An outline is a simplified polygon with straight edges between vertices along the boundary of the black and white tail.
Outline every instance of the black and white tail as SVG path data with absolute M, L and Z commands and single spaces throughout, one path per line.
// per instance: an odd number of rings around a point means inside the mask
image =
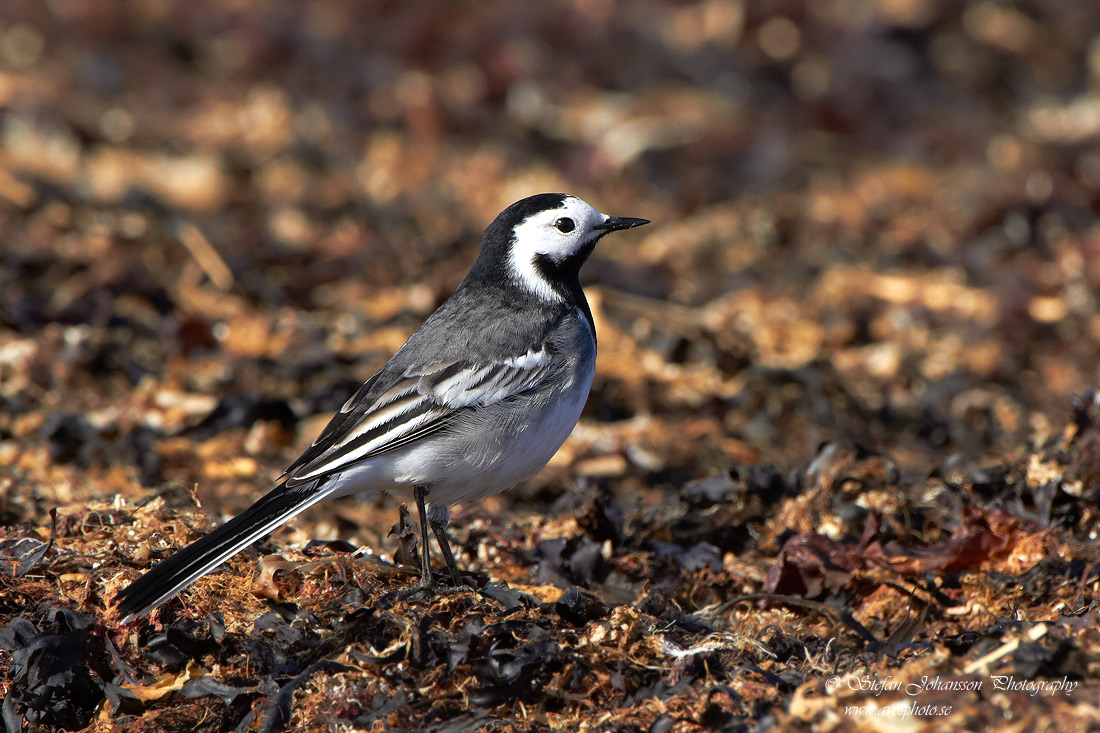
M 319 479 L 293 487 L 279 485 L 243 512 L 198 540 L 165 559 L 117 594 L 115 599 L 124 624 L 150 611 L 215 568 L 227 559 L 314 504 L 330 495 L 334 482 Z

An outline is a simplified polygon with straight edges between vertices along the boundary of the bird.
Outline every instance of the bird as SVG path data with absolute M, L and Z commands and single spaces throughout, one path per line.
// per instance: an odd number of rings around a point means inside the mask
M 593 315 L 580 283 L 579 272 L 603 235 L 651 223 L 648 219 L 608 216 L 574 195 L 544 192 L 521 199 L 504 209 L 484 231 L 479 254 L 467 275 L 450 297 L 432 313 L 380 370 L 351 395 L 312 444 L 276 480 L 273 488 L 240 514 L 155 565 L 114 597 L 123 625 L 148 613 L 242 550 L 320 501 L 372 490 L 391 492 L 411 489 L 418 510 L 421 539 L 420 578 L 414 589 L 434 590 L 428 529 L 434 533 L 454 587 L 464 584 L 446 535 L 452 505 L 503 492 L 540 472 L 574 429 L 586 402 L 594 376 L 597 344 Z

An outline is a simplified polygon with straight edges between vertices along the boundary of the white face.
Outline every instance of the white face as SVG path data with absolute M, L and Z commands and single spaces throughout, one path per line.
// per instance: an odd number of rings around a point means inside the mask
M 565 199 L 560 207 L 531 215 L 515 228 L 515 237 L 510 254 L 512 271 L 522 286 L 547 299 L 555 300 L 561 298 L 550 284 L 546 281 L 535 266 L 536 258 L 541 255 L 558 264 L 583 250 L 586 246 L 606 232 L 596 228 L 610 218 L 579 198 L 570 196 Z

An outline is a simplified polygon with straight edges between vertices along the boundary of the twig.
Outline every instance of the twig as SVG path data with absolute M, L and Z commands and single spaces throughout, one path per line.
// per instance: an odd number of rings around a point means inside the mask
M 968 664 L 964 669 L 964 674 L 972 674 L 980 670 L 987 669 L 991 663 L 995 662 L 1010 654 L 1014 653 L 1019 647 L 1021 643 L 1021 638 L 1017 637 L 991 652 Z M 1050 624 L 1042 623 L 1031 628 L 1024 635 L 1028 641 L 1033 642 L 1042 638 L 1049 632 Z
M 783 604 L 801 607 L 815 611 L 829 618 L 836 624 L 840 622 L 855 632 L 876 649 L 880 646 L 880 642 L 861 624 L 849 613 L 832 607 L 826 604 L 793 596 L 767 593 L 754 593 L 735 597 L 724 603 L 718 609 L 719 613 L 739 602 L 749 601 L 768 600 Z
M 183 222 L 178 226 L 179 240 L 188 250 L 216 288 L 224 292 L 229 290 L 233 283 L 233 273 L 203 233 L 193 224 L 189 222 Z

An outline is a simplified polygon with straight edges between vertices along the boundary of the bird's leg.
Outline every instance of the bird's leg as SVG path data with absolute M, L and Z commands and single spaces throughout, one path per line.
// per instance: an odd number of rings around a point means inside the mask
M 460 574 L 454 557 L 450 547 L 446 529 L 449 523 L 450 513 L 446 507 L 433 507 L 428 514 L 430 525 L 436 537 L 450 574 L 456 588 L 465 586 Z
M 417 584 L 397 592 L 395 597 L 404 599 L 426 591 L 429 595 L 435 593 L 448 593 L 465 588 L 458 570 L 446 536 L 446 527 L 449 520 L 449 513 L 446 508 L 429 512 L 426 506 L 426 500 L 431 487 L 414 485 L 414 495 L 418 510 L 422 544 L 421 579 Z M 429 526 L 433 529 L 446 560 L 452 578 L 456 584 L 456 589 L 436 586 L 432 579 L 430 559 Z
M 429 487 L 418 485 L 414 487 L 414 496 L 418 509 L 422 543 L 421 580 L 418 587 L 431 590 L 433 586 L 430 559 L 430 550 L 426 504 L 426 498 L 429 491 Z

